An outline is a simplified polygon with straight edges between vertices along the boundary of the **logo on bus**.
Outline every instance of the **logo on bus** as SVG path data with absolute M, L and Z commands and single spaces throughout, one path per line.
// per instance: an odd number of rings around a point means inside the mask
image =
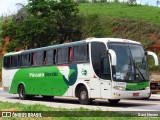
M 86 70 L 83 68 L 81 72 L 83 76 L 84 74 L 86 77 L 87 73 L 87 70 Z
M 46 73 L 29 73 L 29 77 L 47 77 L 54 76 L 58 76 L 58 73 L 56 72 L 50 73 L 44 72 Z

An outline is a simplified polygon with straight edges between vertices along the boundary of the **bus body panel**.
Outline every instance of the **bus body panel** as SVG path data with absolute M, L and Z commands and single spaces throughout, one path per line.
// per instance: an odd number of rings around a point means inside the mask
M 73 96 L 74 94 L 72 84 L 73 86 L 76 81 L 87 82 L 84 80 L 89 80 L 91 76 L 92 77 L 93 77 L 93 73 L 91 73 L 90 66 L 90 64 L 77 64 L 79 65 L 73 64 L 74 65 L 64 66 L 49 66 L 41 67 L 25 68 L 17 69 L 11 77 L 14 79 L 10 79 L 10 83 L 6 83 L 11 85 L 10 92 L 11 93 L 17 93 L 18 91 L 18 87 L 21 83 L 22 84 L 25 86 L 26 90 L 26 94 L 35 95 L 43 95 L 62 96 Z M 72 68 L 76 67 L 75 68 L 75 69 Z
M 5 91 L 9 92 L 10 90 L 11 85 L 13 78 L 15 74 L 18 70 L 19 69 L 5 70 L 3 67 L 2 69 L 2 86 Z

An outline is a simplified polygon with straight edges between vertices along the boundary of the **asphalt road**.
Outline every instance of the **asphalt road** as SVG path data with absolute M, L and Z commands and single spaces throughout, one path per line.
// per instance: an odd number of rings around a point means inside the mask
M 108 111 L 160 111 L 160 95 L 152 95 L 150 99 L 146 100 L 136 99 L 129 99 L 121 100 L 118 104 L 114 105 L 108 104 L 110 103 L 106 100 L 95 100 L 94 99 L 93 104 L 89 105 L 81 105 L 78 101 L 78 99 L 74 98 L 60 97 L 56 97 L 51 101 L 46 101 L 41 98 L 43 97 L 36 97 L 32 99 L 28 100 L 19 100 L 18 95 L 19 94 L 10 94 L 6 92 L 3 92 L 0 88 L 0 101 L 16 103 L 29 104 L 40 104 L 52 107 L 65 108 L 79 108 L 81 107 L 89 109 L 99 110 Z

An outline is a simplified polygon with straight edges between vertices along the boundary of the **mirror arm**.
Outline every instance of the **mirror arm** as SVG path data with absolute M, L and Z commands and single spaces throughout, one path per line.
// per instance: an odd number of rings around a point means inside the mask
M 159 65 L 158 61 L 158 57 L 154 52 L 148 51 L 147 50 L 147 55 L 149 55 L 153 56 L 155 63 L 155 65 Z

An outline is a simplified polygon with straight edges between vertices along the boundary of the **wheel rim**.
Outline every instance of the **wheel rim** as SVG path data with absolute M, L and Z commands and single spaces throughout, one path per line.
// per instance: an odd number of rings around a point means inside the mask
M 80 94 L 80 98 L 83 100 L 85 100 L 87 98 L 87 94 L 86 91 L 82 91 Z

